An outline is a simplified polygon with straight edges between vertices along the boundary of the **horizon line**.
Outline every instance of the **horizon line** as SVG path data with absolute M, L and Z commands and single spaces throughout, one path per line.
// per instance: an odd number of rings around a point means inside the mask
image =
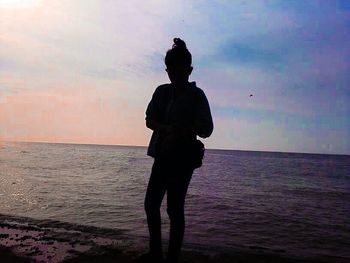
M 350 156 L 350 154 L 338 153 L 327 153 L 307 152 L 294 152 L 278 151 L 258 150 L 247 150 L 235 149 L 215 148 L 204 148 L 207 150 L 231 151 L 235 151 L 256 152 L 263 152 L 274 153 L 295 154 L 303 154 L 324 155 L 333 155 Z M 114 146 L 133 147 L 148 147 L 148 145 L 133 145 L 113 144 L 108 144 L 90 143 L 86 143 L 66 142 L 61 142 L 41 141 L 35 141 L 9 140 L 2 140 L 0 139 L 0 143 L 2 142 L 1 141 L 6 142 L 16 142 L 33 143 L 37 143 L 58 144 L 66 144 L 87 145 L 91 145 L 110 146 Z

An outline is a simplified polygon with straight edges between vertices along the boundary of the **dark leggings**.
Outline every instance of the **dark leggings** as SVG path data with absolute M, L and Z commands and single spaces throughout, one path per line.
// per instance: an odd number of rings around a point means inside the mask
M 155 255 L 162 256 L 161 227 L 160 207 L 166 191 L 167 193 L 167 211 L 170 221 L 170 231 L 168 253 L 167 259 L 171 262 L 177 262 L 179 257 L 183 240 L 185 226 L 184 207 L 186 194 L 194 170 L 180 164 L 170 166 L 170 165 L 163 161 L 158 159 L 155 159 L 147 189 L 144 206 L 146 212 L 150 238 L 150 252 Z

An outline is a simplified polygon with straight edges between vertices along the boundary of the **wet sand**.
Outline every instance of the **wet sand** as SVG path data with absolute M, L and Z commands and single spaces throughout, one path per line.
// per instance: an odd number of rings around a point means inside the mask
M 223 254 L 215 256 L 211 256 L 191 251 L 183 251 L 180 263 L 187 263 L 248 263 L 252 262 L 261 263 L 316 263 L 337 262 L 342 263 L 347 261 L 340 260 L 338 261 L 332 259 L 332 261 L 311 259 L 310 260 L 285 258 L 281 256 L 275 255 L 240 254 L 232 255 L 229 254 L 225 255 Z M 135 259 L 140 252 L 133 254 L 127 253 L 117 249 L 103 249 L 98 252 L 92 253 L 92 252 L 75 256 L 71 258 L 61 261 L 63 263 L 114 263 L 118 262 L 123 263 L 131 263 L 133 259 Z M 24 257 L 13 252 L 8 248 L 0 247 L 0 258 L 2 263 L 18 263 L 41 262 L 54 262 L 49 259 L 44 260 L 36 260 L 29 256 Z
M 44 221 L 0 215 L 0 263 L 14 262 L 18 263 L 27 262 L 74 263 L 107 262 L 116 262 L 125 263 L 130 262 L 141 254 L 146 252 L 147 242 L 143 242 L 139 243 L 131 237 L 127 237 L 116 230 L 98 228 L 82 226 L 61 222 L 45 220 Z M 281 253 L 270 252 L 257 248 L 247 249 L 243 251 L 215 252 L 206 252 L 185 248 L 183 248 L 180 262 L 187 263 L 207 263 L 211 262 L 226 263 L 246 263 L 250 262 L 265 263 L 269 262 L 272 263 L 304 263 L 308 262 L 313 263 L 328 263 L 332 262 L 337 263 L 349 262 L 342 258 L 299 258 Z

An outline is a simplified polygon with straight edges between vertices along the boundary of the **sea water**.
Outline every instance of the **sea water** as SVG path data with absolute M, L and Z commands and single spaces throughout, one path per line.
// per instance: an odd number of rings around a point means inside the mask
M 186 220 L 186 230 L 184 246 L 191 244 L 206 248 L 220 248 L 229 250 L 235 248 L 247 248 L 290 253 L 296 255 L 350 257 L 350 156 L 225 150 L 209 150 L 206 154 L 203 166 L 195 170 L 188 191 L 185 208 Z M 143 203 L 153 161 L 146 153 L 147 147 L 125 146 L 37 143 L 13 142 L 0 143 L 0 214 L 26 217 L 43 220 L 49 219 L 71 223 L 119 230 L 136 239 L 148 237 L 147 223 Z M 162 206 L 162 216 L 163 238 L 168 239 L 169 221 L 166 212 L 166 196 Z

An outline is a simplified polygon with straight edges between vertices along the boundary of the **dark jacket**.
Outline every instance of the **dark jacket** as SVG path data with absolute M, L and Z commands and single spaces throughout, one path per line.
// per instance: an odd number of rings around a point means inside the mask
M 194 126 L 198 134 L 197 135 L 203 138 L 209 137 L 213 131 L 213 122 L 208 101 L 203 90 L 197 87 L 195 82 L 191 82 L 184 93 L 175 100 L 174 99 L 174 87 L 170 84 L 164 84 L 157 87 L 147 108 L 146 113 L 146 120 L 153 120 L 163 124 L 177 124 L 184 127 Z M 159 132 L 153 131 L 149 144 L 147 155 L 154 157 L 156 156 L 156 146 L 160 136 Z

